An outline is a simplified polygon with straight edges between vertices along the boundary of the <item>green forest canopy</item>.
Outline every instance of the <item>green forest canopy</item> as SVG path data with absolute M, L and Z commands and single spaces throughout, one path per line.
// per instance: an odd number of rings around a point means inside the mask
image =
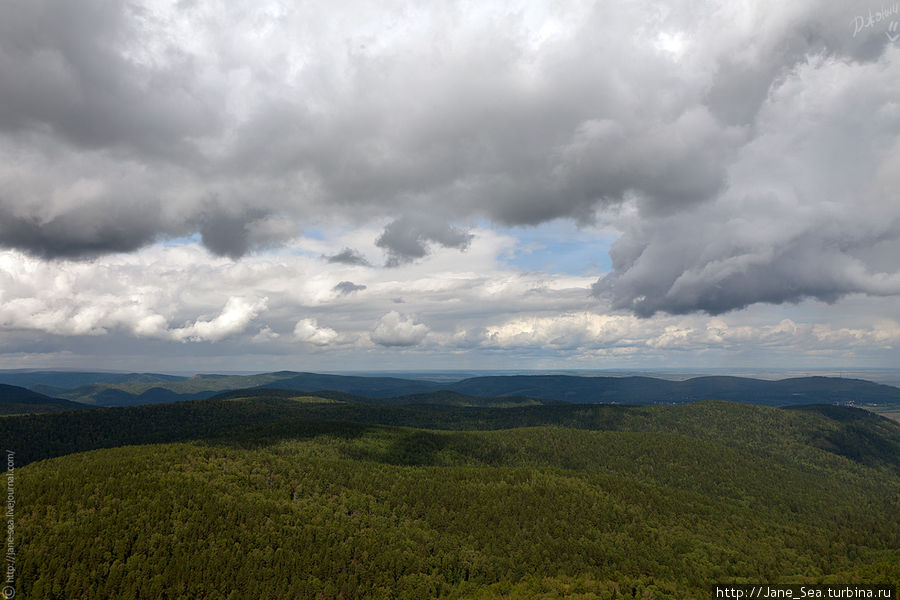
M 562 406 L 475 408 L 432 406 L 382 407 L 258 397 L 0 419 L 5 440 L 17 440 L 25 459 L 38 461 L 18 471 L 20 555 L 18 591 L 21 597 L 51 598 L 584 597 L 706 597 L 713 582 L 897 582 L 900 578 L 900 426 L 860 410 L 823 406 L 791 411 L 717 402 L 670 407 Z M 61 457 L 47 459 L 22 447 L 33 444 Z

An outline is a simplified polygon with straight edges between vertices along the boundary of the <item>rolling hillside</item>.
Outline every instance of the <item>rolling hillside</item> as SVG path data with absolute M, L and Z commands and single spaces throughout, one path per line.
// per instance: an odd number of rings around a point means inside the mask
M 267 386 L 284 379 L 288 379 L 296 374 L 290 372 L 278 372 L 255 375 L 228 375 L 204 374 L 191 377 L 166 380 L 146 376 L 128 377 L 117 383 L 94 383 L 58 392 L 60 397 L 87 404 L 99 406 L 126 406 L 201 399 L 210 397 L 220 392 L 234 389 L 261 386 Z
M 101 408 L 90 411 L 4 418 L 0 423 L 0 440 L 29 440 L 16 451 L 18 464 L 94 449 L 134 444 L 162 443 L 203 439 L 267 441 L 300 435 L 336 424 L 353 428 L 376 425 L 453 430 L 491 430 L 547 426 L 604 431 L 637 431 L 679 434 L 761 452 L 790 454 L 799 458 L 813 449 L 847 457 L 856 451 L 858 461 L 877 460 L 882 466 L 900 469 L 900 424 L 860 409 L 825 406 L 801 407 L 785 410 L 722 402 L 706 401 L 676 406 L 558 405 L 533 405 L 502 407 L 472 407 L 435 404 L 373 405 L 347 395 L 319 399 L 304 396 L 300 403 L 288 392 L 248 397 L 237 394 L 224 394 L 218 399 L 145 406 Z
M 153 373 L 82 372 L 73 371 L 6 370 L 0 370 L 0 383 L 25 387 L 33 389 L 39 386 L 57 391 L 62 390 L 69 390 L 79 387 L 92 384 L 118 384 L 132 382 L 141 382 L 154 383 L 179 381 L 187 378 L 179 376 Z
M 0 415 L 12 415 L 54 412 L 88 408 L 82 404 L 77 403 L 62 399 L 49 397 L 22 387 L 0 384 Z
M 3 440 L 23 440 L 18 489 L 27 500 L 19 511 L 19 595 L 31 598 L 510 598 L 704 598 L 711 582 L 886 582 L 900 580 L 900 425 L 858 409 L 811 405 L 789 410 L 707 401 L 677 406 L 546 405 L 493 408 L 432 405 L 379 406 L 280 394 L 253 396 L 225 395 L 213 400 L 0 419 Z

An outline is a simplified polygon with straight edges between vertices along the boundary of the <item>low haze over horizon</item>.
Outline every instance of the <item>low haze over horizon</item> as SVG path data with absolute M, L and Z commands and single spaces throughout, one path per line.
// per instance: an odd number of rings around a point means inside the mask
M 8 4 L 0 28 L 0 369 L 90 369 L 155 372 L 591 370 L 800 371 L 895 369 L 900 362 L 900 12 L 892 3 L 674 1 L 669 3 L 571 2 L 330 3 L 149 1 L 129 2 L 34 0 Z

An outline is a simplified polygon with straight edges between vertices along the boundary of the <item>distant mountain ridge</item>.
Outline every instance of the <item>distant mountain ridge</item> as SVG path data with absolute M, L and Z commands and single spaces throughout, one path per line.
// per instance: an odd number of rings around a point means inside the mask
M 458 407 L 504 408 L 530 406 L 569 404 L 556 401 L 537 399 L 524 396 L 509 396 L 495 397 L 471 396 L 450 391 L 443 390 L 383 398 L 366 397 L 345 392 L 329 391 L 314 392 L 313 397 L 331 401 L 382 406 L 436 405 Z M 305 393 L 293 390 L 273 388 L 249 388 L 224 392 L 211 397 L 210 400 L 251 400 L 292 398 Z
M 117 384 L 131 382 L 170 382 L 183 380 L 188 378 L 181 376 L 153 373 L 80 372 L 58 371 L 0 371 L 0 383 L 33 389 L 37 386 L 43 386 L 60 390 L 70 390 L 82 386 L 99 383 L 104 384 Z
M 425 394 L 454 393 L 468 397 L 489 398 L 523 397 L 546 401 L 586 404 L 603 403 L 634 404 L 677 404 L 702 400 L 723 400 L 768 406 L 786 406 L 819 403 L 891 406 L 900 407 L 900 388 L 859 379 L 827 377 L 804 377 L 773 381 L 731 376 L 707 376 L 678 381 L 639 376 L 619 377 L 556 375 L 510 375 L 473 377 L 454 382 L 439 382 L 391 377 L 341 375 L 281 371 L 252 375 L 228 375 L 202 374 L 188 378 L 147 373 L 121 374 L 47 372 L 44 380 L 39 373 L 0 373 L 0 382 L 8 382 L 10 378 L 29 382 L 30 389 L 57 397 L 94 406 L 124 406 L 204 399 L 228 391 L 244 389 L 280 389 L 309 394 L 328 391 L 375 399 L 385 399 Z M 58 387 L 65 384 L 74 386 L 66 389 Z
M 553 401 L 585 404 L 604 403 L 637 404 L 658 404 L 681 403 L 703 400 L 725 400 L 770 406 L 779 406 L 818 403 L 867 404 L 879 403 L 900 405 L 900 388 L 862 380 L 822 377 L 795 378 L 773 381 L 736 377 L 714 376 L 675 381 L 646 377 L 587 377 L 563 375 L 536 375 L 482 376 L 451 383 L 439 383 L 391 378 L 356 377 L 303 373 L 268 386 L 307 392 L 336 391 L 374 398 L 382 398 L 441 391 L 449 391 L 468 396 L 487 397 L 520 396 Z
M 718 376 L 699 377 L 681 381 L 674 381 L 645 377 L 599 377 L 595 378 L 566 376 L 512 376 L 508 377 L 482 377 L 464 380 L 449 388 L 464 394 L 495 396 L 520 395 L 577 403 L 657 404 L 680 403 L 702 400 L 724 400 L 770 406 L 821 403 L 900 403 L 900 388 L 875 383 L 863 380 L 822 377 L 795 378 L 772 381 L 738 377 Z

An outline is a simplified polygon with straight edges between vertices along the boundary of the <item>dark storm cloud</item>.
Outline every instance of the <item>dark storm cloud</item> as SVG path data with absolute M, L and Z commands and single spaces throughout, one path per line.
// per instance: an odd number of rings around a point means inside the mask
M 132 4 L 95 0 L 74 3 L 61 0 L 37 0 L 7 4 L 0 25 L 0 129 L 13 132 L 36 128 L 49 130 L 75 145 L 90 148 L 112 147 L 136 153 L 145 159 L 149 156 L 172 158 L 188 150 L 191 139 L 214 130 L 218 116 L 215 99 L 196 87 L 196 66 L 191 56 L 173 45 L 159 49 L 167 55 L 164 63 L 139 55 L 139 44 L 131 46 L 132 41 L 146 41 L 152 22 L 151 12 Z
M 0 245 L 51 258 L 79 258 L 114 252 L 132 251 L 158 239 L 188 234 L 192 226 L 183 218 L 168 220 L 162 196 L 175 182 L 169 170 L 197 154 L 193 140 L 216 129 L 218 119 L 214 101 L 196 86 L 192 57 L 171 45 L 160 49 L 167 57 L 163 62 L 139 55 L 141 42 L 147 42 L 150 13 L 132 4 L 94 0 L 76 3 L 49 0 L 9 3 L 0 22 L 0 149 L 8 166 L 0 175 Z
M 611 249 L 615 271 L 593 285 L 595 295 L 609 297 L 614 307 L 629 310 L 642 317 L 648 317 L 660 312 L 683 314 L 700 311 L 715 315 L 746 307 L 755 303 L 797 303 L 809 297 L 830 303 L 847 294 L 891 295 L 900 293 L 900 278 L 870 273 L 864 264 L 833 247 L 832 241 L 812 235 L 790 240 L 775 248 L 730 246 L 715 253 L 708 252 L 711 246 L 720 246 L 728 234 L 741 235 L 727 228 L 717 236 L 700 229 L 696 223 L 682 223 L 682 228 L 661 227 L 653 232 L 645 232 L 638 241 L 626 238 Z
M 135 250 L 154 240 L 155 232 L 144 223 L 136 227 L 128 228 L 129 223 L 117 223 L 113 225 L 90 226 L 79 231 L 74 230 L 66 224 L 60 222 L 39 224 L 29 219 L 9 218 L 0 216 L 0 237 L 8 247 L 25 251 L 37 256 L 48 258 L 84 258 L 114 252 L 125 252 Z
M 252 224 L 262 219 L 265 215 L 257 211 L 246 214 L 231 215 L 220 212 L 205 215 L 200 219 L 199 230 L 203 244 L 212 252 L 218 255 L 233 258 L 238 258 L 243 255 L 252 247 Z
M 342 295 L 348 295 L 358 291 L 365 290 L 367 286 L 359 284 L 355 284 L 350 281 L 341 281 L 332 288 L 334 292 L 335 291 Z
M 389 223 L 382 234 L 376 241 L 376 245 L 384 249 L 389 253 L 385 266 L 394 267 L 428 255 L 428 243 L 432 242 L 446 247 L 464 250 L 468 247 L 473 235 L 444 223 L 436 223 L 420 218 L 413 219 L 407 218 L 402 218 Z
M 329 263 L 335 263 L 362 266 L 371 266 L 368 260 L 360 253 L 356 250 L 349 248 L 344 248 L 342 251 L 334 255 L 325 257 Z
M 105 200 L 95 205 L 95 209 L 62 214 L 40 221 L 34 216 L 25 217 L 18 215 L 14 206 L 7 205 L 0 198 L 0 238 L 4 245 L 46 258 L 88 258 L 108 253 L 133 251 L 153 241 L 160 227 L 158 205 L 150 201 L 123 211 L 115 198 Z

